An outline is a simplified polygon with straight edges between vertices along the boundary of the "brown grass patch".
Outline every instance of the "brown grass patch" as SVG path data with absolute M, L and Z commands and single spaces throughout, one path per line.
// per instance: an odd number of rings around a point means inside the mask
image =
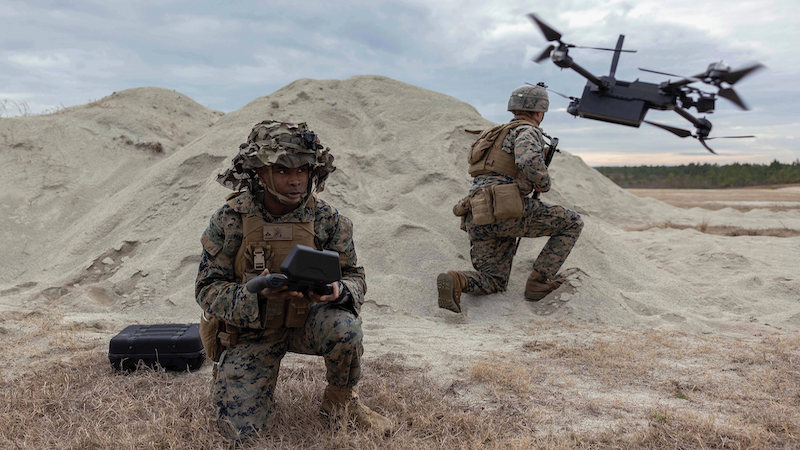
M 749 229 L 740 227 L 730 226 L 712 226 L 704 221 L 697 225 L 691 225 L 677 224 L 670 221 L 666 221 L 659 224 L 650 224 L 635 228 L 628 229 L 628 231 L 643 231 L 656 228 L 661 229 L 671 228 L 676 229 L 694 229 L 703 233 L 726 236 L 759 236 L 782 237 L 791 237 L 800 236 L 800 230 L 792 229 L 786 227 L 782 228 Z
M 575 326 L 565 322 L 530 330 L 537 339 L 523 343 L 512 353 L 493 353 L 465 365 L 462 379 L 433 380 L 426 369 L 415 367 L 403 355 L 389 354 L 366 359 L 359 389 L 363 402 L 395 422 L 395 434 L 389 438 L 333 424 L 319 417 L 318 408 L 326 381 L 322 358 L 289 354 L 284 361 L 276 393 L 277 408 L 263 435 L 251 448 L 372 449 L 552 449 L 797 448 L 800 444 L 800 374 L 796 369 L 800 336 L 765 336 L 749 339 L 702 337 L 667 331 L 633 331 L 614 328 Z M 143 369 L 125 376 L 112 370 L 107 359 L 108 333 L 97 331 L 98 325 L 66 325 L 44 311 L 4 315 L 0 343 L 14 355 L 3 362 L 5 378 L 0 385 L 0 448 L 31 449 L 224 449 L 233 447 L 216 430 L 208 367 L 192 373 Z M 29 352 L 22 364 L 18 358 Z
M 103 108 L 110 108 L 113 106 L 107 101 L 108 100 L 104 98 L 102 99 L 94 100 L 90 100 L 86 105 L 87 108 L 96 108 L 94 107 Z

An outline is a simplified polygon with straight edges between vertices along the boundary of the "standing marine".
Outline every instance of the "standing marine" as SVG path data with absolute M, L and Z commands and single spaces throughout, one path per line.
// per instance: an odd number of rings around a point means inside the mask
M 471 148 L 468 159 L 470 175 L 474 177 L 469 195 L 454 207 L 454 213 L 462 218 L 462 227 L 469 235 L 471 247 L 471 259 L 475 271 L 448 271 L 437 276 L 438 307 L 461 313 L 461 293 L 489 294 L 506 290 L 513 259 L 521 237 L 550 237 L 534 263 L 523 294 L 527 300 L 538 301 L 559 287 L 564 280 L 557 273 L 577 241 L 584 224 L 578 213 L 560 206 L 546 204 L 538 199 L 540 193 L 549 191 L 551 184 L 547 166 L 547 153 L 550 149 L 539 126 L 550 104 L 544 84 L 522 86 L 512 91 L 507 109 L 515 115 L 510 122 L 483 131 Z
M 354 390 L 361 377 L 362 329 L 359 313 L 367 287 L 363 268 L 357 264 L 352 222 L 335 208 L 317 197 L 330 173 L 334 171 L 333 157 L 305 123 L 296 124 L 267 120 L 255 126 L 232 161 L 232 166 L 216 178 L 222 185 L 235 191 L 213 215 L 201 239 L 203 250 L 195 288 L 196 300 L 202 309 L 201 335 L 208 354 L 215 361 L 213 394 L 218 426 L 223 434 L 236 441 L 246 441 L 261 432 L 275 407 L 273 397 L 282 358 L 288 352 L 323 356 L 326 365 L 328 382 L 320 408 L 323 415 L 336 417 L 342 414 L 359 427 L 391 433 L 391 421 L 362 404 Z M 332 284 L 333 294 L 321 295 L 313 291 L 303 294 L 284 287 L 249 293 L 244 284 L 255 276 L 279 272 L 281 263 L 296 244 L 338 252 L 343 279 Z

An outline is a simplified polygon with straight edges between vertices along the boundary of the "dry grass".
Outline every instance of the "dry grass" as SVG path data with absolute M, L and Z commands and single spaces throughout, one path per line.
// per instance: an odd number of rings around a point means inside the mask
M 782 228 L 775 228 L 753 229 L 731 226 L 712 226 L 704 221 L 697 225 L 687 225 L 674 223 L 670 221 L 657 224 L 650 224 L 640 227 L 630 229 L 627 231 L 643 231 L 656 228 L 661 229 L 671 228 L 676 229 L 693 229 L 708 234 L 727 236 L 759 236 L 782 237 L 791 237 L 800 236 L 800 230 L 792 229 L 786 227 Z
M 507 354 L 496 353 L 468 363 L 460 380 L 433 380 L 425 369 L 415 367 L 401 355 L 389 354 L 365 360 L 360 392 L 363 401 L 395 422 L 395 434 L 389 438 L 332 424 L 320 418 L 318 408 L 325 382 L 322 359 L 291 354 L 284 362 L 276 394 L 277 411 L 253 448 L 420 449 L 484 448 L 497 449 L 550 449 L 797 448 L 800 444 L 800 374 L 796 369 L 800 337 L 766 336 L 749 340 L 701 337 L 661 331 L 634 331 L 608 328 L 588 329 L 565 322 L 530 331 L 535 340 L 521 343 L 518 351 Z M 67 326 L 45 312 L 7 314 L 0 324 L 0 343 L 12 353 L 4 356 L 4 379 L 0 384 L 0 449 L 221 449 L 233 447 L 216 432 L 207 367 L 191 374 L 144 370 L 124 376 L 111 369 L 106 356 L 109 333 L 84 325 Z M 567 336 L 562 330 L 573 327 Z
M 7 99 L 2 99 L 4 100 L 0 100 L 0 117 L 6 116 L 7 117 L 12 114 L 14 114 L 23 117 L 29 117 L 34 115 L 31 111 L 29 105 L 24 101 L 11 101 Z M 16 113 L 13 112 L 14 109 Z
M 103 108 L 110 108 L 114 107 L 108 102 L 106 98 L 101 98 L 103 99 L 91 100 L 91 99 L 87 102 L 86 107 L 89 108 L 96 108 L 94 107 Z

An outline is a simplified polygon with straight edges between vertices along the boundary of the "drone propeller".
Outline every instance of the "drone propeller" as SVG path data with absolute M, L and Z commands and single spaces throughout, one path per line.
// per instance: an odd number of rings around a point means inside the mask
M 549 58 L 551 54 L 551 52 L 555 49 L 555 45 L 549 45 L 538 57 L 534 59 L 535 63 L 539 63 L 544 60 Z
M 729 67 L 720 61 L 719 63 L 712 63 L 706 71 L 690 77 L 662 72 L 641 68 L 639 70 L 652 73 L 682 78 L 682 80 L 667 84 L 665 88 L 667 90 L 681 87 L 693 82 L 701 82 L 713 85 L 719 88 L 718 96 L 728 100 L 737 105 L 740 109 L 745 110 L 749 109 L 744 102 L 733 89 L 732 87 L 723 87 L 722 84 L 724 82 L 731 86 L 743 78 L 755 71 L 764 67 L 761 63 L 757 63 L 735 71 L 730 71 Z
M 693 77 L 690 77 L 663 72 L 642 68 L 638 68 L 639 70 L 647 72 L 652 73 L 669 76 L 681 78 L 686 80 L 695 81 L 703 81 L 702 79 Z
M 578 98 L 572 96 L 568 96 L 559 92 L 547 88 L 546 90 L 553 93 L 558 95 L 566 99 L 573 100 L 571 101 L 578 100 Z
M 533 84 L 529 82 L 525 82 L 525 84 L 532 86 L 538 86 L 542 87 L 546 90 L 567 99 L 574 100 L 578 100 L 578 98 L 572 96 L 568 96 L 562 93 L 553 90 L 548 88 L 544 83 L 534 84 Z
M 645 120 L 644 122 L 658 127 L 671 132 L 676 135 L 682 138 L 693 136 L 691 131 L 679 128 L 669 126 L 649 121 Z
M 571 48 L 590 49 L 609 51 L 614 51 L 614 52 L 618 51 L 620 52 L 635 53 L 638 51 L 636 50 L 624 50 L 620 49 L 620 50 L 609 48 L 590 47 L 582 46 L 578 46 L 567 44 L 567 46 Z
M 752 65 L 735 71 L 725 72 L 720 75 L 720 79 L 728 84 L 733 85 L 741 79 L 753 72 L 757 70 L 766 67 L 760 63 L 756 63 Z
M 744 102 L 732 88 L 720 88 L 718 94 L 719 96 L 728 100 L 732 102 L 738 106 L 743 110 L 750 110 Z
M 544 22 L 532 13 L 528 15 L 540 29 L 545 37 L 549 41 L 556 41 L 560 44 L 559 47 L 569 48 L 590 49 L 609 51 L 635 53 L 637 50 L 621 50 L 609 48 L 578 46 L 561 41 L 562 35 Z M 557 47 L 551 44 L 539 54 L 539 56 L 533 60 L 538 63 L 550 57 L 551 53 Z
M 561 39 L 562 35 L 544 22 L 539 19 L 536 15 L 532 13 L 528 15 L 538 26 L 548 41 L 557 41 L 562 44 Z
M 733 136 L 701 137 L 692 133 L 691 131 L 661 124 L 645 120 L 644 122 L 668 131 L 682 138 L 691 137 L 698 139 L 701 144 L 711 153 L 716 154 L 716 152 L 709 147 L 704 141 L 721 138 L 753 138 L 757 137 L 753 135 Z

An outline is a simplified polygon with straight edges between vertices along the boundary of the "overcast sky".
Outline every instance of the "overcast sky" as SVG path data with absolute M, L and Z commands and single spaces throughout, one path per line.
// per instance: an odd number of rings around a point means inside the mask
M 476 107 L 485 118 L 500 123 L 510 119 L 506 106 L 509 93 L 520 84 L 543 81 L 552 89 L 575 97 L 581 95 L 586 80 L 572 70 L 561 71 L 548 60 L 539 65 L 530 61 L 549 44 L 525 14 L 535 13 L 561 33 L 565 42 L 585 46 L 614 47 L 619 34 L 625 34 L 625 48 L 638 50 L 636 54 L 622 54 L 616 79 L 657 83 L 670 77 L 637 71 L 641 67 L 682 75 L 693 75 L 704 71 L 709 63 L 723 60 L 735 69 L 758 61 L 768 67 L 737 83 L 736 90 L 752 109 L 744 112 L 725 99 L 718 99 L 715 113 L 706 116 L 714 125 L 712 136 L 755 134 L 758 139 L 721 139 L 708 142 L 720 155 L 709 155 L 694 138 L 681 138 L 646 124 L 639 129 L 573 117 L 565 112 L 568 101 L 551 93 L 551 109 L 541 127 L 561 139 L 561 147 L 582 157 L 589 165 L 616 165 L 753 162 L 794 161 L 800 156 L 798 143 L 800 87 L 800 3 L 796 0 L 720 1 L 651 0 L 469 1 L 244 1 L 212 2 L 190 1 L 78 1 L 0 0 L 0 101 L 7 100 L 6 115 L 15 113 L 12 102 L 25 102 L 33 113 L 82 104 L 131 87 L 155 86 L 178 90 L 205 106 L 229 113 L 300 78 L 339 79 L 365 74 L 379 74 L 455 97 Z M 596 75 L 608 74 L 612 53 L 574 48 L 569 55 Z M 673 112 L 650 111 L 646 119 L 692 130 L 691 124 Z

